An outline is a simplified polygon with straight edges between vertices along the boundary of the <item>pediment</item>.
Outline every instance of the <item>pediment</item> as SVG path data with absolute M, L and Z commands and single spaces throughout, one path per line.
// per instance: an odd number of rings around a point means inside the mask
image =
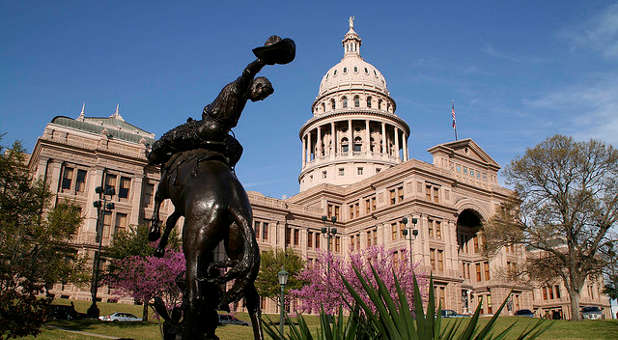
M 449 153 L 454 153 L 463 158 L 471 159 L 481 163 L 494 166 L 500 168 L 499 164 L 477 144 L 473 140 L 469 138 L 465 139 L 451 142 L 440 144 L 427 150 L 432 154 L 441 150 L 441 151 Z

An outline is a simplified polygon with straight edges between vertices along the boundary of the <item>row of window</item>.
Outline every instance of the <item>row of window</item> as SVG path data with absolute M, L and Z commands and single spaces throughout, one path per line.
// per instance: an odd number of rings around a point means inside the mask
M 377 110 L 385 110 L 391 113 L 391 105 L 388 101 L 385 105 L 383 99 L 378 99 L 376 103 L 372 96 L 367 96 L 364 101 L 364 108 L 372 108 L 375 102 Z M 330 110 L 334 110 L 338 108 L 346 108 L 351 107 L 347 96 L 342 96 L 339 100 L 338 105 L 335 98 L 331 98 L 328 102 L 328 107 Z M 352 97 L 352 104 L 354 108 L 361 108 L 361 98 L 358 94 Z M 324 113 L 327 109 L 327 102 L 323 102 L 318 106 L 316 106 L 316 112 Z
M 485 242 L 485 236 L 479 232 L 473 233 L 459 232 L 458 237 L 459 251 L 465 254 L 477 254 L 481 252 L 481 247 Z
M 542 287 L 541 291 L 542 291 L 543 300 L 547 300 L 560 299 L 561 297 L 560 285 L 555 285 L 554 286 L 550 286 Z
M 254 229 L 256 237 L 257 240 L 268 241 L 269 233 L 269 222 L 254 221 Z
M 86 189 L 86 184 L 87 170 L 66 166 L 64 166 L 63 169 L 61 185 L 61 191 L 66 192 L 83 193 Z M 104 181 L 105 187 L 113 187 L 118 198 L 122 199 L 126 199 L 129 197 L 131 186 L 131 178 L 114 174 L 105 174 L 105 178 Z
M 471 280 L 471 266 L 474 265 L 475 271 L 475 276 L 476 282 L 487 281 L 491 280 L 491 276 L 489 266 L 489 262 L 485 261 L 486 262 L 480 262 L 472 264 L 464 261 L 461 269 L 463 278 Z
M 464 176 L 468 176 L 474 178 L 478 179 L 476 180 L 481 180 L 486 182 L 488 178 L 486 173 L 481 171 L 466 167 L 467 166 L 456 165 L 456 169 L 457 173 L 463 174 Z

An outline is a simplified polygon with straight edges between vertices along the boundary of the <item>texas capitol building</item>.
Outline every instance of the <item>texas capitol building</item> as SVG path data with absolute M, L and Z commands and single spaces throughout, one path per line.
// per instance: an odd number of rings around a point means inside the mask
M 436 298 L 444 308 L 470 314 L 483 297 L 483 314 L 492 314 L 512 290 L 512 301 L 504 316 L 520 309 L 531 309 L 539 316 L 554 310 L 569 318 L 570 311 L 567 291 L 561 283 L 543 287 L 530 283 L 522 285 L 505 280 L 500 273 L 524 263 L 527 253 L 520 245 L 501 249 L 494 257 L 484 257 L 481 252 L 484 240 L 480 229 L 512 192 L 498 184 L 499 164 L 471 139 L 456 140 L 431 147 L 432 164 L 408 158 L 409 125 L 396 114 L 396 102 L 390 95 L 385 78 L 379 70 L 361 57 L 361 39 L 350 20 L 349 30 L 343 37 L 343 58 L 323 76 L 309 118 L 299 131 L 302 156 L 302 165 L 298 179 L 301 192 L 285 200 L 267 197 L 257 192 L 248 192 L 253 211 L 256 236 L 262 250 L 291 248 L 310 263 L 318 258 L 318 252 L 327 249 L 327 236 L 321 232 L 325 215 L 338 232 L 331 237 L 331 252 L 342 257 L 377 244 L 402 256 L 402 250 L 410 250 L 421 271 L 434 275 Z M 80 204 L 85 220 L 72 242 L 76 253 L 88 253 L 91 261 L 96 247 L 96 187 L 103 184 L 115 186 L 115 209 L 104 217 L 103 245 L 109 245 L 115 232 L 130 225 L 151 223 L 154 193 L 159 179 L 159 168 L 148 167 L 145 152 L 156 136 L 126 122 L 117 110 L 110 117 L 86 117 L 84 109 L 77 119 L 61 116 L 54 117 L 38 140 L 29 161 L 29 168 L 35 176 L 48 182 L 58 201 L 67 200 Z M 609 299 L 601 293 L 603 283 L 589 281 L 581 293 L 581 306 L 601 306 L 609 318 Z M 58 296 L 79 299 L 90 299 L 89 289 L 57 283 L 52 291 Z M 277 312 L 277 305 L 269 299 L 262 299 L 264 312 Z M 97 295 L 104 301 L 118 299 L 104 286 Z M 161 210 L 163 219 L 173 210 L 168 200 Z M 243 311 L 242 302 L 236 308 Z M 404 236 L 403 229 L 411 231 Z

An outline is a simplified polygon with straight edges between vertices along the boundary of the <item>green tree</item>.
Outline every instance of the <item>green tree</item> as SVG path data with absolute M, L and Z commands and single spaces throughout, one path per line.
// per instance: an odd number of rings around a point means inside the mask
M 290 289 L 300 289 L 305 283 L 297 279 L 297 274 L 304 268 L 305 264 L 304 260 L 300 257 L 289 247 L 284 250 L 270 250 L 261 253 L 260 271 L 255 282 L 256 288 L 260 296 L 269 298 L 276 302 L 280 295 L 280 287 L 278 279 L 278 273 L 283 266 L 289 274 L 289 278 L 285 287 L 286 296 Z
M 114 235 L 110 246 L 104 252 L 104 256 L 115 259 L 120 260 L 130 257 L 137 256 L 144 258 L 155 255 L 155 250 L 158 243 L 149 241 L 148 238 L 149 229 L 147 225 L 143 225 L 131 226 L 125 231 L 120 231 Z M 174 229 L 169 236 L 168 249 L 178 250 L 180 246 L 180 241 Z M 112 281 L 119 271 L 123 270 L 123 268 L 118 268 L 114 265 L 118 261 L 113 261 L 108 268 L 106 281 Z M 148 309 L 149 305 L 148 301 L 142 301 L 143 305 L 143 320 L 148 321 Z
M 33 181 L 25 165 L 26 156 L 20 142 L 15 142 L 12 147 L 5 151 L 0 145 L 0 339 L 5 338 L 38 334 L 45 317 L 44 310 L 50 299 L 37 299 L 37 295 L 46 287 L 57 282 L 69 282 L 80 284 L 88 282 L 89 277 L 85 263 L 87 258 L 77 256 L 75 251 L 67 242 L 77 230 L 82 220 L 79 208 L 73 204 L 60 202 L 54 208 L 48 209 L 52 195 L 42 181 Z
M 492 251 L 509 244 L 521 244 L 531 251 L 521 273 L 539 282 L 546 282 L 560 278 L 566 287 L 570 297 L 572 319 L 580 319 L 580 293 L 586 280 L 599 277 L 608 264 L 603 254 L 608 252 L 617 240 L 610 233 L 618 218 L 618 151 L 612 146 L 598 141 L 578 142 L 569 137 L 556 135 L 527 150 L 523 156 L 512 161 L 505 169 L 506 184 L 514 186 L 517 195 L 501 209 L 485 227 L 489 250 Z

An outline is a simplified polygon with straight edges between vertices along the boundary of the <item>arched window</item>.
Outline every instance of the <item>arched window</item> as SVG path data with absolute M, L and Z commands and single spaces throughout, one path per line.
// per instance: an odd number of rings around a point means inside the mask
M 372 98 L 373 97 L 369 96 L 367 98 L 367 107 L 370 108 L 372 107 Z
M 387 108 L 386 109 L 389 113 L 391 109 L 391 107 L 390 103 L 387 103 Z
M 370 151 L 373 152 L 374 152 L 375 146 L 375 141 L 373 137 L 370 137 Z
M 337 72 L 337 70 L 334 70 L 333 75 L 334 76 L 336 76 Z
M 362 141 L 361 137 L 357 136 L 354 140 L 353 151 L 356 152 L 360 152 L 361 150 L 362 145 Z
M 343 108 L 347 108 L 348 106 L 347 96 L 346 98 L 345 95 L 342 99 L 342 106 Z
M 343 70 L 344 73 L 347 73 L 347 67 L 344 67 Z
M 364 70 L 366 74 L 369 74 L 368 70 L 365 66 Z
M 331 99 L 330 102 L 331 100 L 331 109 L 334 110 L 335 110 L 336 106 L 336 102 L 335 99 Z
M 382 108 L 382 99 L 379 99 L 378 102 L 378 109 L 381 110 Z
M 354 107 L 359 107 L 360 105 L 360 99 L 358 95 L 354 97 Z
M 343 153 L 347 153 L 349 150 L 349 142 L 347 137 L 343 137 L 341 140 L 341 144 L 342 150 Z
M 322 112 L 325 112 L 326 109 L 325 108 L 326 106 L 324 102 L 321 104 L 322 108 Z
M 357 67 L 355 65 L 354 67 L 354 72 L 357 73 L 358 71 Z

